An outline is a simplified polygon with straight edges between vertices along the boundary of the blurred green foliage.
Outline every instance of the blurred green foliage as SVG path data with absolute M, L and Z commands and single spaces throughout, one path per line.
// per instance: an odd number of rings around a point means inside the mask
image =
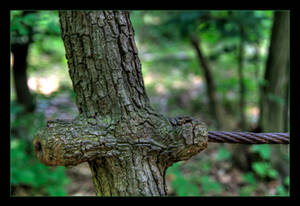
M 20 188 L 26 188 L 27 195 L 63 196 L 67 195 L 66 188 L 69 182 L 65 172 L 67 170 L 63 167 L 49 167 L 44 165 L 38 161 L 34 154 L 32 144 L 33 136 L 39 128 L 43 127 L 45 123 L 45 115 L 44 111 L 49 105 L 49 101 L 54 98 L 59 94 L 63 92 L 67 92 L 74 98 L 74 92 L 71 86 L 71 81 L 68 76 L 64 47 L 60 35 L 60 30 L 58 18 L 58 11 L 25 11 L 17 10 L 11 12 L 11 43 L 25 43 L 29 41 L 30 45 L 28 60 L 28 67 L 27 69 L 29 77 L 42 78 L 52 75 L 60 79 L 59 85 L 61 89 L 46 96 L 38 91 L 31 91 L 32 95 L 37 99 L 38 111 L 26 114 L 23 111 L 22 105 L 18 105 L 15 101 L 15 96 L 12 84 L 10 109 L 11 119 L 11 154 L 10 158 L 11 164 L 11 188 L 12 196 Z M 30 32 L 32 36 L 30 41 L 29 37 Z
M 10 106 L 11 112 L 11 131 L 10 154 L 10 168 L 11 190 L 12 194 L 16 187 L 24 187 L 31 188 L 27 191 L 29 196 L 45 195 L 50 196 L 65 196 L 66 194 L 65 186 L 69 183 L 69 180 L 65 174 L 65 167 L 48 167 L 39 162 L 35 156 L 32 143 L 33 137 L 37 130 L 43 126 L 44 126 L 44 117 L 43 113 L 36 112 L 36 113 L 23 115 L 19 116 L 23 110 L 22 106 L 12 103 Z
M 195 196 L 199 195 L 199 193 L 197 185 L 190 179 L 184 178 L 183 175 L 179 169 L 180 165 L 180 163 L 175 163 L 172 167 L 167 170 L 167 175 L 172 174 L 172 186 L 175 190 L 177 195 L 180 196 Z
M 258 154 L 261 159 L 261 161 L 254 161 L 252 164 L 252 171 L 248 172 L 243 175 L 243 180 L 247 183 L 245 186 L 241 187 L 239 192 L 241 196 L 248 196 L 257 189 L 257 184 L 258 186 L 259 181 L 268 179 L 271 180 L 279 180 L 279 183 L 276 188 L 276 194 L 274 195 L 283 196 L 289 196 L 289 176 L 286 176 L 283 181 L 281 180 L 277 171 L 277 170 L 272 167 L 271 162 L 271 146 L 269 145 L 255 145 L 251 146 L 251 151 L 257 154 Z
M 230 160 L 232 156 L 229 150 L 224 147 L 225 146 L 220 146 L 218 150 L 217 159 L 218 160 Z
M 204 195 L 209 193 L 210 194 L 218 195 L 221 191 L 222 190 L 222 186 L 208 175 L 205 175 L 199 176 L 195 174 L 189 175 L 185 175 L 181 170 L 182 164 L 180 163 L 175 163 L 174 165 L 167 170 L 167 175 L 171 176 L 172 180 L 172 187 L 175 191 L 177 196 L 195 196 Z M 206 166 L 208 166 L 207 163 Z
M 206 193 L 213 192 L 213 194 L 217 195 L 221 192 L 222 188 L 221 184 L 220 184 L 214 180 L 209 176 L 208 175 L 204 175 L 200 177 L 200 181 L 199 181 L 200 183 L 204 194 Z
M 253 162 L 252 164 L 252 168 L 256 175 L 257 174 L 260 178 L 279 179 L 280 179 L 277 170 L 272 167 L 271 162 L 271 146 L 269 145 L 253 145 L 251 149 L 253 150 L 251 151 L 258 153 L 262 159 L 262 161 Z M 288 196 L 289 194 L 289 176 L 287 176 L 282 180 L 281 178 L 281 182 L 282 183 L 277 186 L 277 195 L 283 195 Z
M 172 179 L 171 186 L 177 196 L 196 196 L 215 195 L 219 195 L 224 189 L 222 185 L 215 180 L 213 178 L 209 173 L 211 169 L 210 161 L 200 161 L 193 164 L 183 163 L 179 162 L 168 168 L 166 175 Z M 189 171 L 184 171 L 185 167 L 191 167 Z
M 12 140 L 11 143 L 11 186 L 15 186 L 25 185 L 31 188 L 29 195 L 32 195 L 63 196 L 67 195 L 65 188 L 69 181 L 65 174 L 65 168 L 63 167 L 52 168 L 44 165 L 39 162 L 33 154 L 27 154 L 26 151 L 27 144 L 28 143 L 21 139 L 19 140 Z
M 179 196 L 191 196 L 222 195 L 222 192 L 226 191 L 226 184 L 223 184 L 217 181 L 211 172 L 216 167 L 213 165 L 224 165 L 224 162 L 231 163 L 231 159 L 232 155 L 230 150 L 223 146 L 220 146 L 214 160 L 209 157 L 203 156 L 199 159 L 186 162 L 179 162 L 168 168 L 166 175 L 171 179 L 171 186 L 173 193 Z M 252 196 L 262 185 L 266 185 L 273 180 L 277 181 L 276 192 L 271 194 L 269 194 L 267 189 L 261 189 L 264 191 L 260 191 L 259 195 L 264 196 L 289 196 L 289 183 L 290 179 L 288 175 L 282 180 L 277 171 L 272 166 L 270 160 L 270 149 L 269 145 L 254 145 L 251 149 L 254 153 L 258 154 L 263 161 L 252 162 L 252 170 L 241 174 L 242 179 L 242 183 L 238 190 L 238 194 L 241 196 Z
M 225 109 L 234 116 L 238 116 L 238 110 L 234 109 L 239 103 L 239 97 L 238 93 L 239 89 L 237 67 L 238 63 L 237 55 L 240 38 L 239 25 L 243 25 L 245 29 L 246 40 L 245 51 L 244 76 L 246 110 L 258 105 L 259 97 L 259 88 L 262 81 L 263 83 L 263 74 L 272 23 L 272 19 L 273 11 L 215 11 L 203 10 L 197 11 L 191 10 L 189 11 L 132 11 L 131 17 L 136 33 L 136 37 L 140 52 L 143 66 L 143 74 L 146 76 L 151 73 L 161 77 L 160 81 L 172 94 L 176 94 L 176 90 L 173 86 L 173 82 L 178 80 L 183 82 L 188 81 L 187 76 L 191 74 L 202 77 L 204 76 L 203 72 L 199 65 L 196 55 L 191 46 L 189 37 L 193 34 L 197 34 L 200 38 L 203 49 L 204 55 L 208 58 L 216 84 L 216 91 L 222 102 L 226 105 Z M 168 102 L 169 111 L 173 114 L 174 109 L 179 113 L 183 111 L 194 114 L 194 110 L 185 111 L 173 104 L 176 99 Z M 205 103 L 207 96 L 204 88 L 203 94 L 199 94 L 196 102 Z M 201 107 L 201 114 L 208 110 L 206 103 L 197 108 L 197 112 Z M 247 114 L 248 123 L 255 124 L 256 119 Z M 255 49 L 258 45 L 259 51 L 259 55 L 257 59 Z M 155 91 L 155 87 L 151 87 L 152 91 Z
M 20 41 L 18 42 L 28 40 L 26 38 L 31 31 L 34 38 L 32 40 L 33 42 L 45 40 L 48 36 L 60 36 L 60 29 L 58 19 L 58 11 L 30 11 L 12 10 L 10 14 L 11 19 L 10 23 L 11 23 L 10 29 L 11 37 L 11 42 Z

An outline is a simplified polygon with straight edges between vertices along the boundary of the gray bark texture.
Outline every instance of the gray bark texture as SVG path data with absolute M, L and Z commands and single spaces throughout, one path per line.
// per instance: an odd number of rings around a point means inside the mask
M 76 99 L 79 115 L 71 121 L 59 120 L 48 121 L 47 126 L 36 133 L 34 141 L 34 147 L 37 158 L 46 165 L 76 165 L 83 162 L 88 162 L 92 173 L 96 195 L 101 196 L 162 196 L 167 194 L 165 179 L 165 170 L 175 162 L 183 160 L 187 160 L 206 148 L 208 139 L 207 127 L 199 118 L 185 117 L 168 118 L 152 110 L 144 85 L 141 69 L 141 65 L 134 39 L 134 31 L 129 16 L 129 12 L 123 11 L 59 11 L 61 34 L 65 47 L 70 75 L 76 95 Z

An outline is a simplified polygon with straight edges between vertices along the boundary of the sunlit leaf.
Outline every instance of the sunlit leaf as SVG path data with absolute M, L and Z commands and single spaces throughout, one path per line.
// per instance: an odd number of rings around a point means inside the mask
M 270 167 L 269 163 L 265 162 L 254 162 L 252 165 L 253 170 L 260 176 L 262 177 L 266 177 L 268 173 L 268 170 Z
M 278 177 L 278 172 L 276 170 L 272 169 L 271 169 L 269 170 L 268 171 L 268 175 L 269 177 L 274 179 Z
M 270 145 L 264 144 L 262 145 L 253 145 L 251 148 L 252 151 L 255 152 L 259 153 L 259 154 L 262 158 L 266 160 L 270 158 L 271 150 L 271 149 Z

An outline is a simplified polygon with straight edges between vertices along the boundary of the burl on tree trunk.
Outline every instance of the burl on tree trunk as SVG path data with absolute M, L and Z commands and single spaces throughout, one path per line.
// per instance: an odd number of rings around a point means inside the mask
M 168 118 L 158 113 L 151 108 L 144 86 L 141 70 L 141 65 L 134 39 L 134 31 L 129 17 L 129 13 L 125 11 L 64 11 L 59 13 L 61 28 L 61 35 L 64 42 L 70 75 L 76 95 L 76 103 L 80 114 L 73 121 L 60 120 L 48 121 L 46 127 L 38 131 L 34 140 L 34 147 L 38 160 L 47 165 L 76 165 L 83 162 L 88 162 L 92 173 L 96 194 L 102 196 L 159 196 L 166 195 L 165 173 L 167 168 L 177 161 L 187 160 L 207 147 L 208 137 L 207 127 L 201 120 L 187 117 Z

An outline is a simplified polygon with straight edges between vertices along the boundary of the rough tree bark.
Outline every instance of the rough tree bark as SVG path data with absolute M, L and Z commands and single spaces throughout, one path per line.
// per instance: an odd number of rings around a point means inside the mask
M 286 90 L 285 87 L 287 85 L 288 73 L 289 49 L 289 12 L 285 11 L 276 11 L 274 15 L 274 21 L 272 29 L 271 38 L 268 57 L 266 65 L 266 69 L 264 78 L 266 82 L 262 87 L 261 91 L 260 114 L 259 127 L 262 131 L 269 132 L 277 131 L 279 132 L 283 132 L 285 123 L 284 122 L 285 118 L 284 115 L 284 102 Z
M 193 46 L 195 50 L 198 57 L 199 63 L 203 69 L 207 87 L 207 91 L 209 99 L 209 102 L 211 113 L 214 118 L 216 122 L 216 128 L 221 129 L 223 125 L 222 117 L 221 112 L 221 107 L 217 98 L 216 91 L 215 83 L 212 74 L 211 69 L 206 58 L 204 57 L 200 44 L 199 39 L 196 35 L 192 35 L 190 38 L 192 46 Z
M 59 13 L 61 28 L 61 35 L 64 42 L 70 75 L 76 95 L 76 103 L 80 114 L 73 121 L 59 120 L 49 121 L 46 127 L 37 132 L 34 141 L 34 148 L 38 159 L 46 165 L 75 165 L 87 161 L 91 169 L 96 195 L 103 196 L 157 196 L 166 195 L 165 173 L 167 168 L 177 161 L 186 160 L 204 150 L 207 146 L 207 126 L 198 119 L 187 117 L 168 118 L 158 113 L 151 108 L 144 86 L 141 70 L 141 65 L 134 39 L 134 31 L 127 11 L 63 11 Z

